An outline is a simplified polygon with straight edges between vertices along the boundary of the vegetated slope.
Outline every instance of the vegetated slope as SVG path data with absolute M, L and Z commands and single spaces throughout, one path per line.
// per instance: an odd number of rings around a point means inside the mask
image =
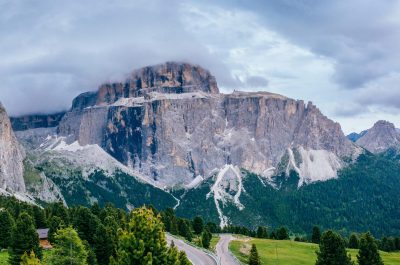
M 343 233 L 371 231 L 377 237 L 384 235 L 400 235 L 400 225 L 398 221 L 400 217 L 399 193 L 400 187 L 400 165 L 398 160 L 388 158 L 387 154 L 375 155 L 368 153 L 361 155 L 354 164 L 340 171 L 338 179 L 333 179 L 323 182 L 319 182 L 297 188 L 298 178 L 296 173 L 292 171 L 289 177 L 280 176 L 280 189 L 275 189 L 271 185 L 265 184 L 263 179 L 256 175 L 249 173 L 243 177 L 243 187 L 245 191 L 240 197 L 240 203 L 244 206 L 241 210 L 230 201 L 220 202 L 219 204 L 224 216 L 228 219 L 230 224 L 254 227 L 258 225 L 265 225 L 273 227 L 285 225 L 295 232 L 310 232 L 313 225 L 319 225 L 324 229 L 332 228 Z M 202 215 L 217 222 L 214 201 L 212 197 L 206 198 L 205 194 L 209 192 L 213 184 L 210 180 L 197 188 L 189 191 L 181 198 L 181 202 L 176 214 L 189 217 L 197 215 Z
M 252 243 L 256 244 L 259 255 L 263 264 L 274 264 L 274 262 L 278 261 L 276 264 L 285 265 L 290 265 L 294 264 L 299 265 L 314 265 L 317 257 L 315 251 L 318 250 L 318 245 L 310 243 L 296 242 L 281 240 L 255 239 L 245 242 L 237 240 L 232 242 L 230 245 L 230 249 L 239 260 L 245 263 L 247 262 L 247 256 Z M 385 265 L 396 265 L 400 263 L 400 253 L 396 252 L 389 253 L 380 251 L 380 253 Z M 356 261 L 356 256 L 359 250 L 350 249 L 347 251 L 351 254 L 352 260 Z

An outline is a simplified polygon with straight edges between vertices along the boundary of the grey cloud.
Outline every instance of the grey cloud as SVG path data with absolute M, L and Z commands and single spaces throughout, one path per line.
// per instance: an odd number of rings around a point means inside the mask
M 338 117 L 356 117 L 362 114 L 366 114 L 369 113 L 369 109 L 366 107 L 356 103 L 354 104 L 337 106 L 334 111 L 334 115 Z
M 265 88 L 267 87 L 269 83 L 268 79 L 265 78 L 261 76 L 248 76 L 245 81 L 245 85 L 250 88 L 258 88 L 262 87 Z
M 240 7 L 255 12 L 266 25 L 280 33 L 293 42 L 309 49 L 315 53 L 331 58 L 336 61 L 334 80 L 347 89 L 356 89 L 375 79 L 394 71 L 400 72 L 400 36 L 399 32 L 400 22 L 400 2 L 396 0 L 375 1 L 371 0 L 335 1 L 302 0 L 294 1 L 287 0 L 279 1 L 255 1 L 235 0 L 235 4 Z M 231 5 L 233 1 L 225 1 L 226 5 Z
M 150 1 L 107 1 L 103 0 L 73 1 L 44 0 L 42 1 L 0 1 L 0 58 L 0 99 L 12 115 L 31 113 L 53 112 L 68 108 L 73 98 L 81 92 L 95 90 L 100 83 L 109 81 L 120 80 L 133 69 L 172 60 L 189 62 L 199 64 L 209 69 L 217 77 L 220 85 L 234 83 L 228 68 L 219 59 L 210 55 L 207 48 L 197 42 L 190 33 L 186 31 L 180 20 L 181 1 Z

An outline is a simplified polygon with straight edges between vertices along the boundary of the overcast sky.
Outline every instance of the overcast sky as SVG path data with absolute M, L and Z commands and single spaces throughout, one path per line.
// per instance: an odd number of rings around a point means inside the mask
M 6 107 L 11 115 L 54 112 L 67 109 L 75 96 L 82 92 L 94 90 L 103 82 L 121 80 L 132 70 L 144 66 L 172 60 L 194 63 L 209 69 L 216 77 L 221 91 L 226 93 L 235 90 L 264 90 L 315 103 L 329 118 L 341 123 L 343 129 L 346 133 L 370 128 L 377 119 L 387 119 L 400 127 L 400 0 L 339 0 L 335 1 L 307 0 L 254 1 L 242 0 L 204 1 L 142 0 L 89 0 L 39 0 L 0 0 L 0 100 Z

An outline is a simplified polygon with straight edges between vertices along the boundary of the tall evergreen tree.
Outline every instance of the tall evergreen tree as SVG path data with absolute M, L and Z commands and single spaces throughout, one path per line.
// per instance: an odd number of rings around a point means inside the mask
M 40 261 L 36 256 L 34 252 L 35 251 L 31 251 L 29 255 L 25 252 L 21 259 L 20 265 L 40 265 Z
M 55 235 L 56 233 L 59 229 L 64 227 L 65 225 L 63 221 L 60 217 L 56 216 L 54 216 L 50 218 L 49 224 L 48 239 L 50 243 L 54 243 L 55 241 Z
M 286 227 L 280 227 L 276 232 L 276 239 L 281 240 L 285 240 L 289 239 L 289 235 L 288 230 Z
M 111 231 L 106 229 L 106 227 L 102 224 L 101 223 L 98 227 L 94 236 L 94 251 L 96 255 L 98 265 L 108 265 L 109 263 L 110 257 L 114 254 L 114 250 L 115 246 L 112 238 Z
M 188 220 L 182 219 L 178 219 L 178 225 L 179 235 L 184 236 L 186 240 L 191 241 L 192 241 L 192 232 L 190 228 L 190 224 L 189 224 Z
M 321 235 L 320 228 L 318 226 L 314 226 L 312 231 L 312 235 L 311 239 L 312 243 L 318 244 L 320 243 Z
M 376 242 L 372 235 L 368 232 L 368 233 L 362 235 L 360 239 L 359 246 L 359 251 L 357 256 L 358 264 L 361 265 L 383 265 L 383 262 L 380 256 Z
M 207 230 L 209 229 L 204 229 L 204 230 L 202 234 L 202 244 L 204 248 L 209 249 L 211 240 L 212 238 L 212 234 Z
M 149 264 L 156 265 L 162 265 L 167 264 L 168 250 L 165 234 L 163 229 L 163 225 L 159 216 L 154 215 L 153 211 L 142 207 L 132 211 L 130 215 L 130 220 L 128 225 L 128 229 L 123 231 L 119 234 L 118 247 L 116 256 L 111 258 L 111 264 L 114 265 Z
M 45 228 L 47 227 L 47 223 L 46 219 L 45 212 L 44 210 L 36 206 L 33 206 L 33 216 L 35 221 L 36 227 L 37 228 Z
M 260 257 L 259 257 L 257 249 L 255 244 L 252 244 L 252 246 L 250 252 L 248 263 L 250 265 L 259 265 L 261 264 Z
M 77 231 L 71 227 L 67 227 L 58 230 L 55 236 L 54 248 L 51 253 L 48 259 L 48 265 L 87 265 L 88 252 L 84 245 L 82 241 L 79 237 Z
M 268 238 L 268 234 L 267 229 L 266 227 L 259 226 L 257 229 L 257 230 L 256 234 L 257 238 Z
M 16 224 L 13 230 L 13 239 L 11 244 L 10 251 L 9 261 L 11 265 L 19 265 L 21 261 L 21 257 L 23 256 L 25 252 L 29 253 L 33 250 L 40 259 L 42 256 L 42 252 L 41 248 L 39 244 L 39 238 L 35 227 L 33 218 L 27 213 L 23 211 L 16 220 Z
M 1 209 L 0 212 L 0 250 L 4 248 L 8 248 L 10 245 L 11 240 L 12 242 L 12 234 L 13 228 L 15 223 L 13 218 L 7 209 Z
M 193 229 L 196 235 L 200 235 L 203 231 L 204 227 L 203 219 L 200 217 L 198 216 L 193 219 Z
M 359 247 L 359 240 L 358 236 L 354 233 L 352 233 L 349 239 L 348 247 L 352 249 L 358 249 Z
M 76 229 L 81 239 L 88 242 L 92 246 L 94 242 L 94 236 L 97 228 L 100 222 L 98 217 L 91 212 L 88 208 L 80 206 L 76 208 L 75 212 L 73 214 L 72 220 L 74 228 Z
M 345 246 L 345 243 L 341 236 L 334 232 L 329 230 L 322 234 L 321 239 L 319 246 L 319 251 L 317 251 L 317 258 L 316 265 L 352 265 L 351 258 L 347 253 Z

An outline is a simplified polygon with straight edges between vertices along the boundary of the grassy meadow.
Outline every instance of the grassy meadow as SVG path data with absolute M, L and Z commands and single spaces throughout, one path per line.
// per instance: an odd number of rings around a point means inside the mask
M 297 242 L 286 240 L 282 241 L 276 240 L 263 239 L 241 238 L 241 239 L 231 242 L 230 247 L 231 252 L 242 262 L 246 263 L 248 254 L 253 243 L 256 244 L 262 263 L 262 264 L 277 265 L 314 265 L 316 260 L 316 250 L 318 249 L 318 245 L 310 243 Z M 385 265 L 400 265 L 400 252 L 389 253 L 385 252 L 380 252 L 380 253 Z M 358 250 L 349 249 L 348 251 L 351 255 L 353 260 L 356 260 L 356 257 Z

